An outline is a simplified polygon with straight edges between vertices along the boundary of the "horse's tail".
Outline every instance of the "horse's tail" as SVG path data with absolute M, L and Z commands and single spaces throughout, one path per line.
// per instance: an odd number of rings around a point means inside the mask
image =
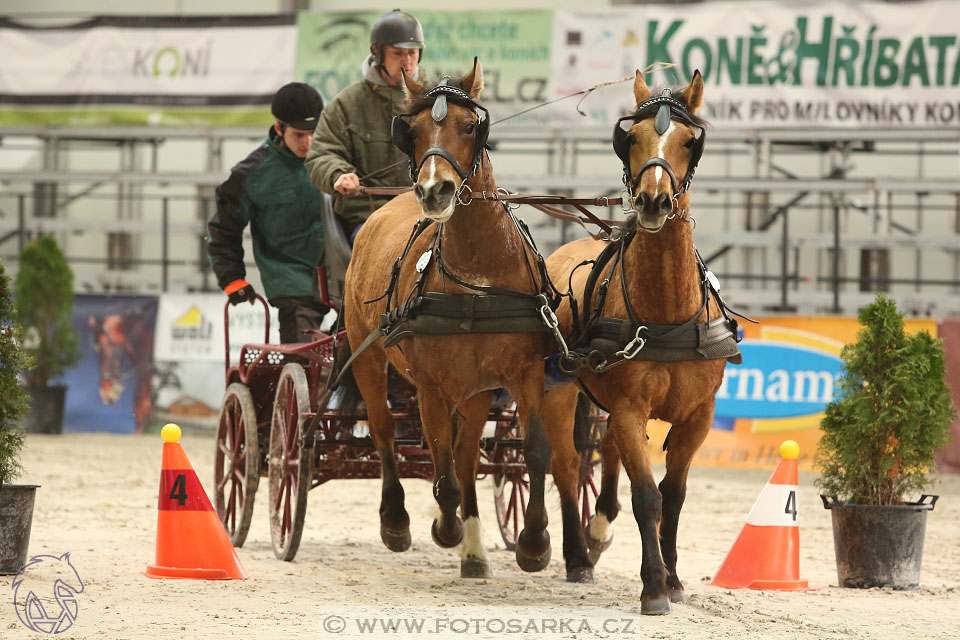
M 339 400 L 338 405 L 339 409 L 349 413 L 358 410 L 362 404 L 362 397 L 355 377 L 351 366 L 342 373 L 338 389 L 339 391 Z M 338 351 L 336 355 L 337 368 L 332 375 L 340 375 L 340 370 L 343 366 L 350 358 L 352 354 L 352 349 L 345 337 L 339 344 Z

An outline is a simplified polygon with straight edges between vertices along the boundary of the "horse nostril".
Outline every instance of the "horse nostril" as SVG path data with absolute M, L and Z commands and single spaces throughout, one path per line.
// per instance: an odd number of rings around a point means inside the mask
M 664 193 L 659 195 L 656 199 L 656 205 L 661 215 L 666 215 L 670 213 L 673 207 L 672 200 L 670 196 Z
M 417 199 L 422 202 L 425 197 L 425 193 L 423 187 L 419 183 L 415 185 L 414 190 Z
M 455 195 L 456 187 L 452 180 L 443 180 L 436 189 L 436 195 L 439 202 L 447 201 Z
M 649 196 L 646 192 L 641 192 L 636 199 L 636 206 L 639 211 L 646 211 L 649 207 L 651 200 Z

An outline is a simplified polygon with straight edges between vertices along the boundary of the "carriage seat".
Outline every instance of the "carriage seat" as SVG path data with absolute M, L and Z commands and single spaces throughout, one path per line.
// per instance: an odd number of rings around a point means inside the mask
M 323 194 L 323 205 L 321 211 L 321 215 L 324 232 L 325 248 L 325 255 L 324 262 L 326 267 L 329 293 L 331 299 L 339 303 L 343 298 L 345 275 L 351 254 L 351 245 L 337 215 L 333 212 L 332 199 L 328 194 Z

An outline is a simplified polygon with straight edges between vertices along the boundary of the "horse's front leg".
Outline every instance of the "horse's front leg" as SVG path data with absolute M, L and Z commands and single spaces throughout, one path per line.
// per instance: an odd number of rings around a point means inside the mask
M 394 454 L 395 425 L 393 417 L 387 403 L 386 355 L 376 347 L 371 347 L 353 362 L 353 373 L 367 409 L 370 434 L 381 462 L 382 480 L 381 504 L 379 509 L 381 540 L 390 551 L 400 552 L 405 551 L 411 546 L 411 536 L 409 530 L 409 517 L 405 507 L 405 496 L 399 477 Z
M 661 556 L 659 534 L 662 509 L 662 497 L 652 475 L 647 449 L 646 424 L 650 414 L 631 408 L 615 408 L 611 414 L 608 430 L 612 432 L 623 464 L 631 480 L 632 502 L 634 514 L 641 535 L 642 545 L 641 577 L 643 584 L 641 596 L 641 613 L 657 615 L 670 613 L 669 590 L 666 583 L 666 570 Z
M 686 602 L 683 586 L 677 574 L 677 549 L 676 545 L 679 517 L 685 498 L 686 482 L 690 465 L 693 457 L 707 436 L 713 419 L 714 404 L 712 400 L 698 408 L 685 421 L 674 424 L 669 433 L 666 460 L 666 473 L 659 486 L 662 499 L 662 517 L 659 534 L 661 552 L 667 572 L 666 582 L 670 590 L 671 602 L 680 603 Z
M 456 472 L 461 489 L 461 515 L 463 519 L 464 537 L 460 548 L 461 556 L 461 578 L 490 578 L 492 574 L 483 543 L 482 529 L 480 524 L 476 489 L 477 468 L 480 455 L 479 444 L 485 423 L 490 411 L 491 393 L 481 393 L 467 400 L 460 406 L 454 450 Z
M 460 544 L 464 534 L 463 524 L 456 512 L 461 500 L 460 486 L 457 478 L 452 447 L 452 425 L 453 415 L 456 405 L 442 395 L 440 386 L 417 384 L 417 391 L 423 432 L 429 446 L 434 466 L 435 479 L 433 489 L 433 493 L 440 510 L 439 518 L 433 521 L 431 529 L 432 538 L 437 545 L 443 548 L 451 548 Z
M 545 395 L 542 416 L 549 435 L 552 452 L 551 466 L 554 482 L 560 496 L 563 528 L 563 552 L 568 582 L 594 582 L 593 564 L 589 559 L 586 542 L 581 524 L 581 511 L 577 493 L 580 476 L 580 459 L 574 443 L 574 422 L 579 391 L 575 385 L 568 385 L 549 392 Z
M 551 455 L 551 445 L 540 415 L 543 393 L 543 371 L 541 366 L 524 378 L 517 387 L 509 390 L 517 400 L 517 414 L 524 433 L 523 446 L 524 456 L 530 479 L 530 490 L 523 528 L 518 537 L 516 549 L 516 560 L 521 569 L 528 572 L 541 571 L 548 565 L 551 555 L 550 535 L 547 530 L 548 518 L 545 506 L 545 478 Z

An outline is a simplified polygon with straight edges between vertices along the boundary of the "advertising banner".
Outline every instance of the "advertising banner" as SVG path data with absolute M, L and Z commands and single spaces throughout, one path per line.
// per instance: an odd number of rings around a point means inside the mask
M 445 75 L 457 77 L 469 73 L 476 55 L 482 65 L 485 85 L 480 101 L 490 110 L 493 121 L 548 99 L 553 11 L 415 11 L 423 27 L 426 47 L 422 55 L 420 80 L 430 81 Z M 297 79 L 315 86 L 327 101 L 349 84 L 363 78 L 362 65 L 370 50 L 370 27 L 382 11 L 355 13 L 300 13 L 297 20 L 298 31 L 295 74 Z M 544 122 L 548 115 L 546 111 L 537 111 L 524 120 L 516 119 L 513 123 Z
M 276 89 L 292 79 L 296 32 L 293 15 L 202 18 L 124 17 L 95 18 L 82 23 L 58 27 L 32 27 L 0 18 L 0 50 L 4 61 L 0 68 L 0 125 L 25 124 L 64 124 L 87 125 L 118 124 L 184 125 L 269 125 L 269 103 Z
M 833 400 L 836 382 L 842 371 L 841 351 L 844 345 L 854 341 L 860 326 L 856 318 L 779 316 L 758 319 L 759 325 L 743 323 L 744 336 L 740 346 L 743 357 L 742 365 L 727 364 L 724 379 L 717 394 L 714 423 L 706 440 L 694 459 L 696 465 L 771 468 L 780 460 L 779 446 L 784 440 L 793 439 L 800 445 L 799 465 L 801 469 L 811 470 L 820 434 L 819 426 L 826 404 Z M 669 428 L 665 423 L 657 422 L 650 427 L 650 454 L 662 461 L 664 455 L 661 446 Z M 905 329 L 909 334 L 925 330 L 937 336 L 937 322 L 932 319 L 905 319 Z
M 867 3 L 708 3 L 696 5 L 646 6 L 556 12 L 552 56 L 552 97 L 562 96 L 602 82 L 629 76 L 657 61 L 675 66 L 646 80 L 649 85 L 685 85 L 699 68 L 705 82 L 706 105 L 700 114 L 717 126 L 784 127 L 960 127 L 960 35 L 960 2 Z M 589 118 L 581 117 L 565 102 L 552 108 L 557 121 L 608 125 L 634 108 L 631 82 L 602 89 L 584 103 Z
M 154 332 L 157 315 L 157 298 L 152 296 L 124 296 L 74 295 L 73 324 L 79 335 L 80 363 L 63 374 L 63 382 L 68 388 L 64 413 L 64 432 L 103 431 L 117 433 L 141 433 L 152 410 L 151 392 L 154 369 Z
M 225 341 L 224 322 L 225 296 L 216 294 L 168 294 L 161 296 L 157 318 L 155 356 L 157 365 L 158 379 L 155 386 L 156 410 L 165 420 L 203 422 L 217 417 L 225 386 Z M 240 349 L 246 343 L 264 343 L 267 317 L 263 304 L 258 303 L 254 305 L 242 304 L 227 307 L 229 315 L 229 335 L 231 346 L 230 364 L 238 363 Z M 270 343 L 279 343 L 279 325 L 276 308 L 269 307 Z

